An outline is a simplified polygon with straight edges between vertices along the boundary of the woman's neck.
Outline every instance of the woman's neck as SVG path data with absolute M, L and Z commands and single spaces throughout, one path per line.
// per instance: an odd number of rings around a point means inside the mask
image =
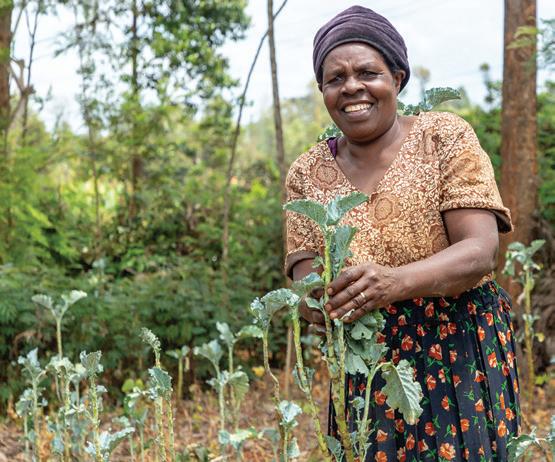
M 366 162 L 370 156 L 376 160 L 382 155 L 388 158 L 390 148 L 395 149 L 396 145 L 402 141 L 404 137 L 404 124 L 398 115 L 389 129 L 378 137 L 369 141 L 359 142 L 349 140 L 345 137 L 341 138 L 338 143 L 338 152 L 344 151 L 348 154 L 352 161 L 357 162 Z

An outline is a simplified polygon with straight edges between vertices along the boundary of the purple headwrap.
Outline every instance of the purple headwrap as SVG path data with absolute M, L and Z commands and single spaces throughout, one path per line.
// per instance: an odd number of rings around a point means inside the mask
M 313 64 L 317 82 L 322 84 L 322 65 L 327 54 L 334 48 L 342 44 L 350 42 L 363 42 L 378 50 L 384 57 L 388 66 L 392 64 L 405 72 L 405 76 L 401 83 L 401 90 L 406 86 L 410 76 L 410 69 L 408 61 L 406 48 L 403 38 L 387 19 L 371 10 L 360 6 L 353 6 L 340 13 L 319 29 L 314 39 Z

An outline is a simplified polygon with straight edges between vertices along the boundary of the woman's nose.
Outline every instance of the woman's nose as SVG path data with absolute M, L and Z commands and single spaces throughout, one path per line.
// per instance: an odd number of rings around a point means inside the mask
M 355 76 L 353 75 L 354 76 L 349 76 L 345 79 L 343 87 L 343 91 L 350 94 L 355 93 L 363 88 L 362 82 Z

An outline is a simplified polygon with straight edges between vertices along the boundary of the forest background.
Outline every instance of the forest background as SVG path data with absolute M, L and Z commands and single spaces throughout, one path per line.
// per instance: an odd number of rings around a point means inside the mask
M 30 300 L 37 292 L 54 296 L 75 288 L 90 295 L 74 307 L 64 322 L 64 345 L 67 356 L 76 357 L 80 351 L 102 350 L 110 396 L 118 399 L 123 381 L 140 377 L 148 354 L 137 333 L 146 325 L 161 339 L 164 351 L 184 345 L 195 347 L 215 337 L 215 321 L 227 322 L 235 329 L 252 321 L 247 308 L 254 297 L 283 285 L 280 163 L 277 157 L 272 107 L 262 110 L 257 118 L 243 124 L 233 168 L 229 168 L 238 107 L 244 82 L 232 78 L 221 46 L 241 40 L 250 25 L 244 0 L 184 2 L 164 1 L 32 1 L 0 1 L 0 44 L 3 48 L 0 82 L 0 379 L 0 415 L 5 414 L 24 387 L 16 357 L 36 347 L 46 354 L 55 351 L 56 340 L 49 317 Z M 530 222 L 529 237 L 548 240 L 541 254 L 544 270 L 536 304 L 543 317 L 537 328 L 547 333 L 555 327 L 552 269 L 555 216 L 555 82 L 544 81 L 534 109 L 537 119 L 537 182 L 533 183 L 537 200 L 522 220 Z M 49 95 L 37 93 L 33 87 L 37 24 L 62 12 L 75 18 L 71 28 L 57 32 L 58 53 L 77 53 L 79 89 L 77 100 L 84 129 L 76 129 L 74 122 L 43 113 Z M 502 82 L 492 80 L 487 62 L 480 69 L 486 96 L 483 102 L 471 102 L 461 86 L 462 99 L 440 108 L 456 112 L 472 124 L 500 177 L 502 161 Z M 281 99 L 286 165 L 314 142 L 330 121 L 316 86 L 310 84 L 304 96 Z M 538 22 L 545 46 L 538 58 L 538 67 L 549 70 L 553 65 L 553 21 Z M 283 320 L 273 338 L 274 366 L 283 366 L 287 325 Z M 550 341 L 537 345 L 538 372 L 546 372 L 551 360 Z M 421 93 L 429 86 L 430 72 L 423 66 L 414 66 L 414 80 Z M 189 384 L 205 376 L 206 364 L 194 362 L 186 380 Z M 230 185 L 229 239 L 223 238 L 226 185 Z M 15 56 L 16 29 L 27 36 L 25 54 Z M 247 372 L 261 361 L 248 354 L 243 359 Z M 522 173 L 522 177 L 535 176 L 534 170 Z M 256 350 L 255 341 L 244 348 Z

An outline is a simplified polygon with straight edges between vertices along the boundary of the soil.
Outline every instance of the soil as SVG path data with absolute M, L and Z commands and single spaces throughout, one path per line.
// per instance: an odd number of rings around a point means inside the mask
M 193 385 L 189 390 L 195 400 L 186 400 L 176 403 L 175 419 L 176 423 L 176 444 L 179 451 L 207 448 L 211 455 L 210 459 L 214 462 L 224 460 L 218 456 L 219 450 L 217 437 L 219 428 L 219 418 L 217 401 L 214 393 L 202 391 L 198 385 Z M 549 377 L 541 387 L 536 387 L 532 401 L 522 396 L 523 421 L 522 432 L 529 432 L 532 427 L 537 427 L 539 435 L 545 436 L 549 428 L 551 416 L 555 413 L 555 368 L 547 371 Z M 247 428 L 254 424 L 258 430 L 265 428 L 275 428 L 275 416 L 271 399 L 271 382 L 262 379 L 254 382 L 242 408 L 240 414 L 239 428 Z M 16 421 L 14 413 L 10 413 L 11 417 L 0 425 L 0 462 L 11 462 L 26 461 L 22 439 L 21 423 Z M 312 425 L 307 415 L 303 413 L 299 420 L 299 425 L 294 432 L 298 439 L 302 454 L 299 460 L 305 462 L 317 462 L 319 458 L 312 430 Z M 270 441 L 252 440 L 245 443 L 243 460 L 251 462 L 269 462 L 274 459 Z M 328 391 L 327 380 L 322 367 L 315 377 L 314 387 L 316 403 L 321 410 L 321 421 L 325 430 L 326 426 Z M 41 462 L 58 460 L 50 457 L 50 447 L 51 435 L 45 427 L 41 434 L 41 438 L 44 443 L 41 449 Z M 114 454 L 111 460 L 115 462 L 131 460 L 128 444 L 122 444 Z M 293 399 L 302 405 L 302 397 L 296 386 L 292 384 Z M 154 461 L 154 447 L 147 451 L 146 461 Z M 545 460 L 537 453 L 532 460 L 537 461 Z M 521 383 L 524 394 L 525 384 Z M 283 390 L 283 373 L 281 379 Z M 140 459 L 136 453 L 136 461 Z

